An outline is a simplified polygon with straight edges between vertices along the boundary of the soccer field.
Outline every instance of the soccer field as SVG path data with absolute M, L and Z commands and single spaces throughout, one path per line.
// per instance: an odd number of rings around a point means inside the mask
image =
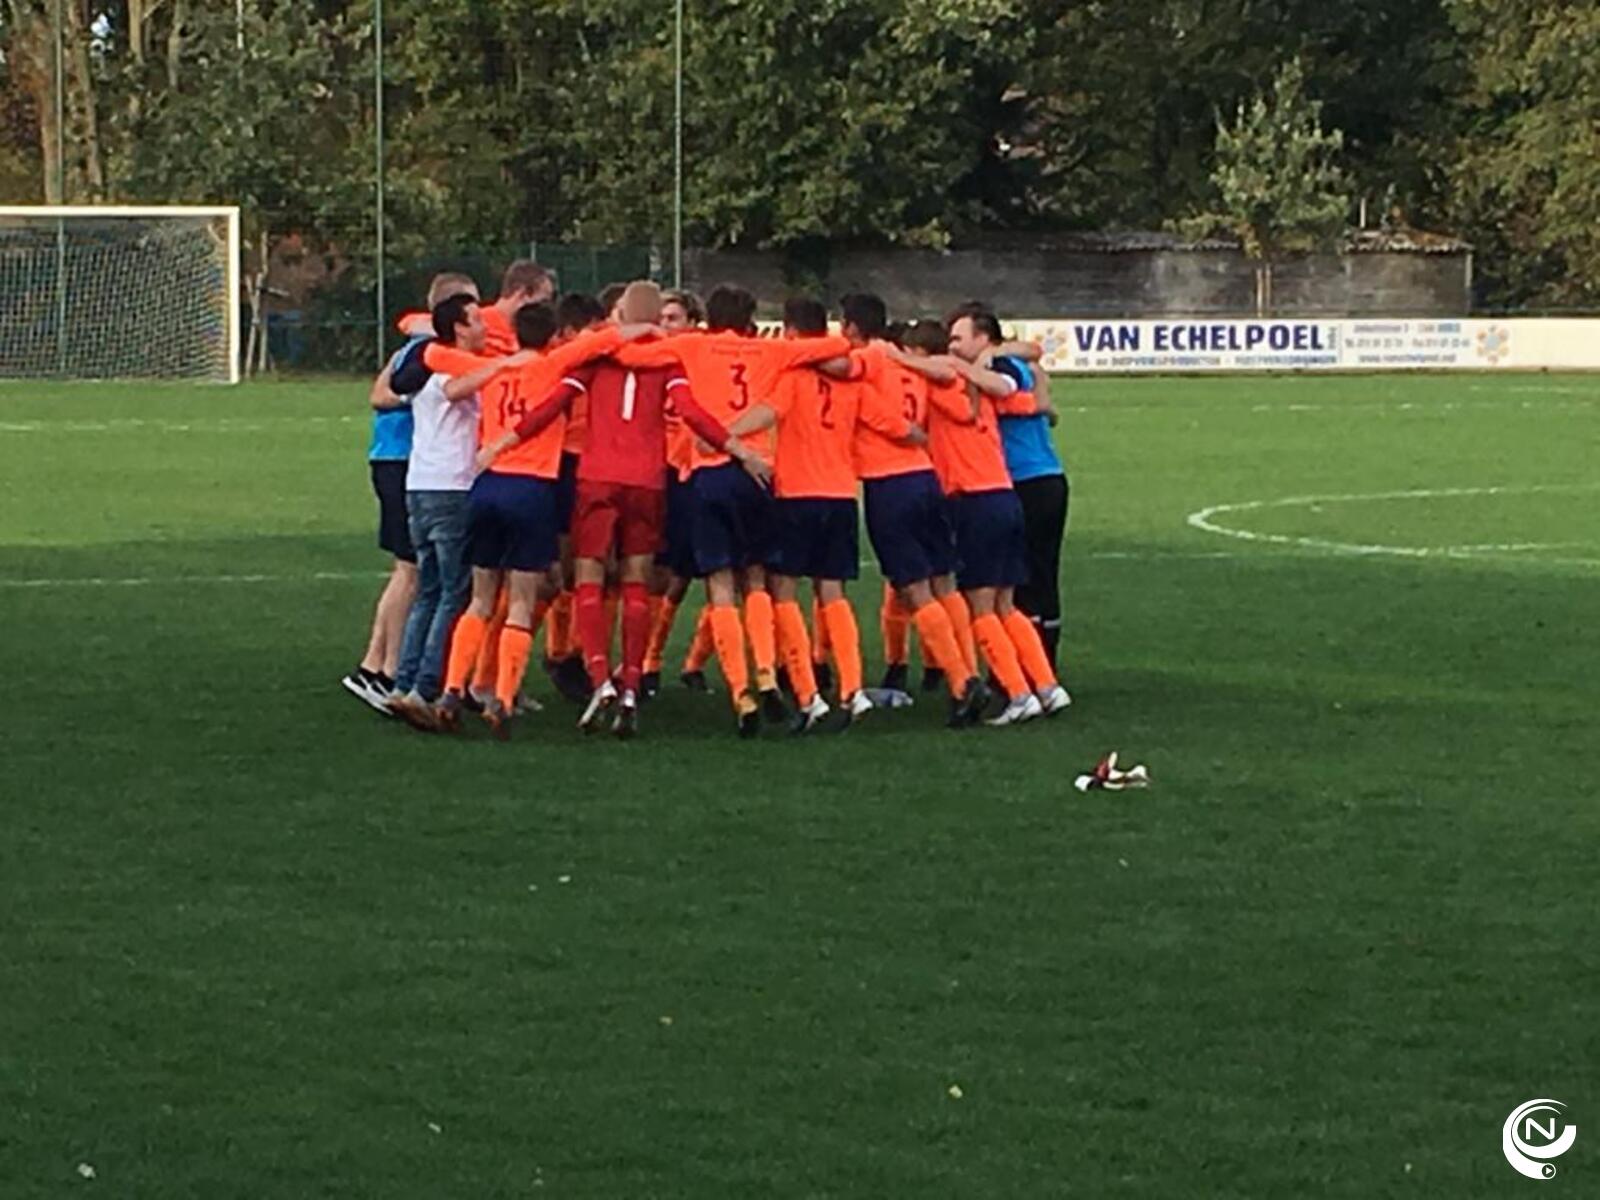
M 1600 377 L 1531 376 L 1061 380 L 1055 388 L 1074 493 L 1065 565 L 1068 715 L 1019 730 L 945 731 L 940 703 L 879 715 L 843 738 L 737 742 L 725 700 L 666 688 L 635 743 L 585 742 L 537 670 L 529 678 L 548 707 L 508 744 L 418 736 L 363 709 L 337 685 L 360 653 L 382 571 L 365 465 L 365 383 L 320 381 L 217 388 L 19 384 L 0 387 L 0 625 L 5 645 L 0 920 L 0 1196 L 253 1197 L 1261 1196 L 1501 1196 L 1527 1186 L 1500 1154 L 1501 1122 L 1525 1099 L 1557 1097 L 1583 1130 L 1552 1185 L 1572 1198 L 1600 1187 L 1600 957 L 1597 946 L 1600 822 Z M 1078 794 L 1070 781 L 1111 748 L 1151 769 L 1148 792 Z M 877 576 L 855 591 L 875 675 Z

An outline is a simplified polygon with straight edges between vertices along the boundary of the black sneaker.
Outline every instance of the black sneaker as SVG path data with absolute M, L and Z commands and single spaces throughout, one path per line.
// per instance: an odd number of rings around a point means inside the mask
M 831 692 L 834 686 L 834 677 L 831 663 L 824 661 L 813 663 L 814 676 L 819 691 L 825 693 Z
M 748 740 L 759 736 L 762 726 L 761 706 L 751 696 L 747 695 L 742 698 L 738 715 L 738 734 L 741 739 Z
M 779 666 L 776 671 L 776 684 L 779 691 L 785 698 L 795 699 L 795 692 L 786 666 Z
M 982 721 L 993 694 L 981 678 L 974 676 L 960 695 L 959 700 L 952 692 L 950 727 L 960 728 L 974 725 Z
M 593 693 L 593 688 L 583 663 L 582 655 L 574 655 L 560 661 L 554 680 L 561 695 L 574 704 L 587 705 Z
M 640 696 L 641 700 L 650 701 L 660 694 L 661 687 L 661 675 L 659 671 L 644 673 L 641 679 Z
M 788 722 L 791 716 L 791 711 L 781 691 L 775 688 L 760 692 L 761 713 L 768 724 L 783 724 Z
M 932 693 L 944 689 L 947 684 L 946 673 L 941 668 L 930 666 L 924 668 L 921 683 L 921 690 L 925 693 Z
M 908 685 L 909 673 L 907 664 L 901 663 L 895 663 L 887 665 L 881 685 L 884 690 L 908 691 Z
M 679 678 L 683 687 L 693 692 L 706 693 L 710 690 L 704 670 L 684 671 Z

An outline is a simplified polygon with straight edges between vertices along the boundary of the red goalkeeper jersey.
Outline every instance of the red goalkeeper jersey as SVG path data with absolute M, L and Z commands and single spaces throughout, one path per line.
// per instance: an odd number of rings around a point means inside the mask
M 662 489 L 666 485 L 669 405 L 697 436 L 719 449 L 727 443 L 728 430 L 705 411 L 693 396 L 683 370 L 677 366 L 629 368 L 608 357 L 575 372 L 518 426 L 519 437 L 531 437 L 586 395 L 588 426 L 577 477 L 583 481 Z

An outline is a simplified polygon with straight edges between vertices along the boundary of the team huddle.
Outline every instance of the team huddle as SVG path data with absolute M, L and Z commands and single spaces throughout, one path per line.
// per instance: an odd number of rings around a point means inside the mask
M 845 296 L 833 335 L 824 305 L 801 297 L 785 304 L 781 338 L 757 336 L 754 298 L 740 287 L 717 286 L 704 301 L 642 281 L 556 300 L 551 274 L 529 260 L 508 267 L 497 300 L 483 303 L 470 277 L 444 273 L 431 284 L 428 311 L 401 318 L 408 341 L 374 383 L 373 483 L 380 502 L 380 544 L 396 558 L 362 663 L 342 683 L 371 706 L 424 731 L 456 731 L 473 711 L 503 740 L 521 714 L 539 710 L 523 685 L 542 628 L 545 669 L 561 694 L 582 705 L 579 727 L 630 738 L 639 731 L 641 704 L 659 692 L 665 651 L 680 609 L 699 580 L 705 597 L 681 676 L 686 687 L 705 691 L 708 660 L 718 661 L 741 737 L 777 723 L 798 734 L 846 728 L 882 707 L 906 703 L 910 629 L 921 638 L 924 691 L 948 691 L 951 727 L 1015 725 L 1064 712 L 1072 701 L 1057 677 L 1059 555 L 1068 489 L 1050 430 L 1055 418 L 1035 345 L 1005 343 L 993 311 L 974 302 L 944 319 L 890 327 L 882 300 L 867 294 Z M 859 625 L 845 586 L 860 574 L 860 512 L 885 583 L 881 612 L 886 664 L 882 687 L 866 687 Z

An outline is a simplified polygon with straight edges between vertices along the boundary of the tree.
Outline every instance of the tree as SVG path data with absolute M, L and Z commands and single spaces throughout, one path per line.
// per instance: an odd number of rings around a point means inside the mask
M 1451 0 L 1450 13 L 1466 43 L 1472 81 L 1464 100 L 1464 129 L 1452 146 L 1455 213 L 1480 250 L 1482 285 L 1495 304 L 1595 305 L 1600 299 L 1600 99 L 1600 6 L 1539 0 Z
M 1274 260 L 1285 254 L 1329 247 L 1345 226 L 1349 209 L 1345 178 L 1334 159 L 1344 144 L 1341 131 L 1322 128 L 1321 103 L 1306 95 L 1303 65 L 1293 58 L 1276 72 L 1270 90 L 1240 104 L 1231 123 L 1218 115 L 1214 163 L 1211 178 L 1220 207 L 1180 223 L 1191 233 L 1215 232 L 1219 227 L 1238 238 L 1246 254 L 1257 261 L 1257 310 L 1264 313 L 1271 305 L 1271 273 Z

